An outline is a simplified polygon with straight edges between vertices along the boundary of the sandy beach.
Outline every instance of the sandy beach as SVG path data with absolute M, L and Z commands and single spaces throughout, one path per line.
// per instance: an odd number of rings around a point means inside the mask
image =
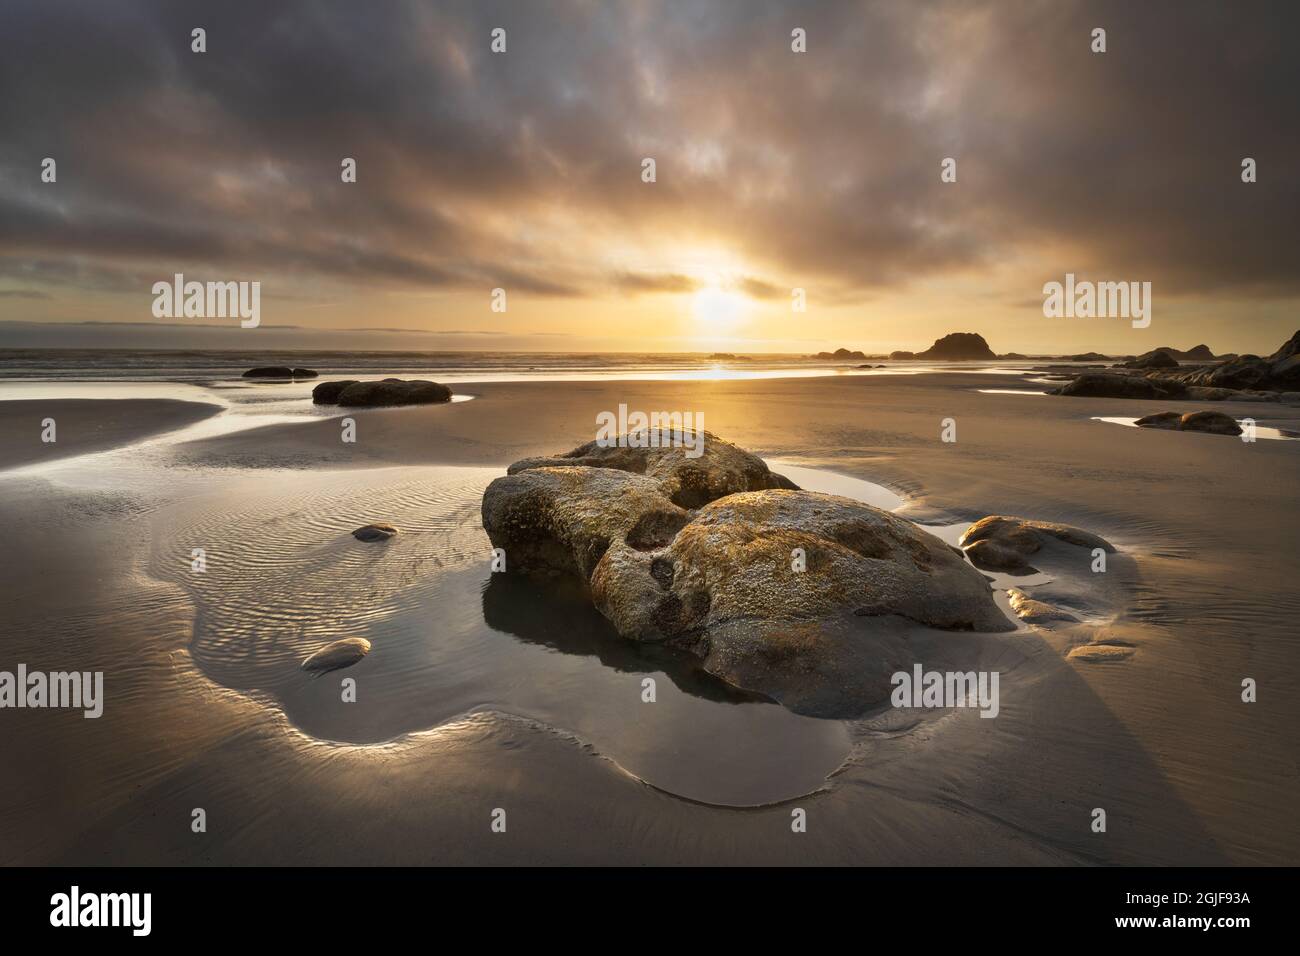
M 707 381 L 457 382 L 458 403 L 386 410 L 313 409 L 301 419 L 223 432 L 221 401 L 52 399 L 0 402 L 0 519 L 7 531 L 2 561 L 5 660 L 48 670 L 104 670 L 107 704 L 97 721 L 66 710 L 27 710 L 0 754 L 0 864 L 567 864 L 1288 864 L 1300 858 L 1293 808 L 1299 797 L 1295 540 L 1300 443 L 1121 427 L 1098 419 L 1169 411 L 1169 402 L 980 392 L 1032 389 L 1020 375 L 990 372 Z M 682 655 L 621 640 L 581 594 L 494 577 L 479 511 L 483 489 L 517 459 L 566 451 L 592 439 L 597 414 L 618 407 L 703 411 L 709 432 L 843 494 L 892 492 L 903 500 L 896 514 L 940 531 L 1000 513 L 1069 524 L 1107 538 L 1117 550 L 1091 614 L 1077 627 L 931 635 L 917 654 L 960 646 L 962 660 L 1003 673 L 998 720 L 958 708 L 908 720 L 887 712 L 847 721 L 812 718 L 718 680 Z M 369 638 L 375 650 L 343 674 L 357 679 L 358 701 L 340 705 L 338 678 L 313 680 L 298 663 L 321 644 L 350 634 Z M 1223 402 L 1214 408 L 1281 429 L 1300 429 L 1300 407 Z M 347 532 L 369 521 L 391 521 L 404 532 L 382 553 L 362 548 Z M 61 460 L 42 461 L 37 421 L 53 415 Z M 1123 659 L 1068 655 L 1084 642 L 1131 647 Z M 658 702 L 641 703 L 643 677 L 658 679 Z M 497 808 L 508 812 L 508 838 L 488 827 Z M 1242 679 L 1258 681 L 1258 703 L 1241 702 Z M 792 809 L 807 811 L 807 833 L 791 833 Z M 344 416 L 356 420 L 356 443 L 339 440 Z M 1105 834 L 1088 826 L 1098 806 L 1110 819 Z M 193 809 L 206 811 L 206 833 L 191 831 Z M 193 549 L 204 549 L 207 570 L 193 573 Z M 939 440 L 950 417 L 958 440 Z

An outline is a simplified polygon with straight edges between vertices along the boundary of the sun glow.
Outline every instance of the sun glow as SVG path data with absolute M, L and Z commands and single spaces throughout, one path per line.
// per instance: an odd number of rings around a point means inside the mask
M 743 296 L 716 285 L 711 285 L 702 288 L 695 293 L 692 300 L 692 313 L 697 323 L 712 332 L 716 332 L 730 328 L 742 319 L 746 310 L 746 301 Z

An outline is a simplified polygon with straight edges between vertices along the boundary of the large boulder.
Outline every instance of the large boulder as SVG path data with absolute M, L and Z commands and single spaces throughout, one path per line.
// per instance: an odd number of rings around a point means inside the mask
M 609 469 L 647 476 L 657 482 L 660 489 L 676 506 L 694 508 L 725 495 L 746 491 L 798 487 L 781 475 L 771 472 L 763 460 L 707 432 L 700 433 L 698 443 L 701 453 L 695 457 L 688 456 L 686 446 L 696 443 L 695 433 L 665 430 L 653 447 L 638 447 L 650 437 L 644 432 L 621 436 L 609 442 L 591 441 L 563 455 L 523 459 L 509 466 L 508 475 L 539 468 L 576 466 Z
M 344 407 L 384 407 L 449 402 L 452 395 L 451 388 L 438 383 L 421 380 L 402 380 L 395 378 L 388 378 L 378 381 L 351 381 L 322 383 L 313 389 L 313 402 L 317 404 L 337 404 Z
M 570 574 L 587 583 L 593 603 L 625 639 L 671 645 L 699 656 L 706 670 L 741 687 L 765 693 L 802 712 L 846 717 L 888 699 L 889 673 L 912 659 L 896 628 L 918 624 L 937 629 L 1003 631 L 1014 628 L 994 602 L 988 582 L 953 548 L 904 519 L 851 499 L 799 490 L 752 455 L 710 436 L 703 457 L 686 460 L 683 450 L 582 447 L 560 457 L 520 461 L 486 489 L 482 507 L 483 524 L 494 547 L 504 549 L 508 573 Z

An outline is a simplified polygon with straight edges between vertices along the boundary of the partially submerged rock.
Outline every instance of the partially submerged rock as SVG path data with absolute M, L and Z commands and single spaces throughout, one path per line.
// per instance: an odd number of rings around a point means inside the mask
M 368 654 L 371 649 L 371 643 L 363 638 L 354 637 L 338 640 L 315 652 L 302 662 L 301 669 L 310 673 L 318 675 L 326 672 L 351 666 Z
M 962 535 L 959 542 L 976 566 L 991 570 L 1031 573 L 1033 569 L 1025 558 L 1038 552 L 1045 542 L 1054 540 L 1089 549 L 1101 548 L 1104 552 L 1114 552 L 1114 547 L 1098 535 L 1068 525 L 1009 516 L 988 516 L 972 524 Z
M 372 523 L 356 529 L 352 533 L 353 537 L 359 540 L 368 542 L 388 540 L 399 533 L 399 529 L 388 523 Z
M 1183 417 L 1179 412 L 1165 412 L 1150 415 L 1137 419 L 1134 424 L 1140 427 L 1177 430 Z
M 313 404 L 337 404 L 339 396 L 349 385 L 357 384 L 357 380 L 343 380 L 339 381 L 322 382 L 314 387 L 312 394 Z
M 699 656 L 708 671 L 742 687 L 768 694 L 796 709 L 827 715 L 856 713 L 888 697 L 888 673 L 910 659 L 906 645 L 877 620 L 911 621 L 938 629 L 1004 631 L 1013 627 L 994 603 L 987 581 L 953 548 L 904 519 L 851 499 L 800 490 L 748 452 L 708 435 L 703 456 L 689 460 L 680 448 L 637 449 L 584 445 L 566 455 L 518 462 L 484 492 L 482 520 L 493 546 L 506 549 L 510 572 L 575 575 L 588 583 L 592 601 L 622 636 L 637 641 L 671 644 Z
M 317 404 L 337 404 L 344 407 L 386 407 L 449 402 L 452 396 L 451 389 L 443 384 L 422 380 L 403 380 L 395 378 L 388 378 L 378 381 L 347 381 L 322 383 L 313 389 L 313 402 Z
M 1180 420 L 1179 429 L 1186 431 L 1196 431 L 1228 435 L 1239 435 L 1243 432 L 1236 419 L 1225 413 L 1214 411 L 1198 411 L 1183 415 Z
M 1135 424 L 1140 427 L 1171 430 L 1194 431 L 1228 435 L 1239 435 L 1243 432 L 1237 420 L 1228 414 L 1215 411 L 1199 411 L 1182 414 L 1173 412 L 1156 413 L 1136 420 Z

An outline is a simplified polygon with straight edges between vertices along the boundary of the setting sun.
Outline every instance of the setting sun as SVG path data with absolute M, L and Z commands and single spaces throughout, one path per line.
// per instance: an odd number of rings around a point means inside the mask
M 708 286 L 695 293 L 692 302 L 692 312 L 697 322 L 712 331 L 718 331 L 732 327 L 743 317 L 746 309 L 746 301 L 743 296 L 716 286 Z

